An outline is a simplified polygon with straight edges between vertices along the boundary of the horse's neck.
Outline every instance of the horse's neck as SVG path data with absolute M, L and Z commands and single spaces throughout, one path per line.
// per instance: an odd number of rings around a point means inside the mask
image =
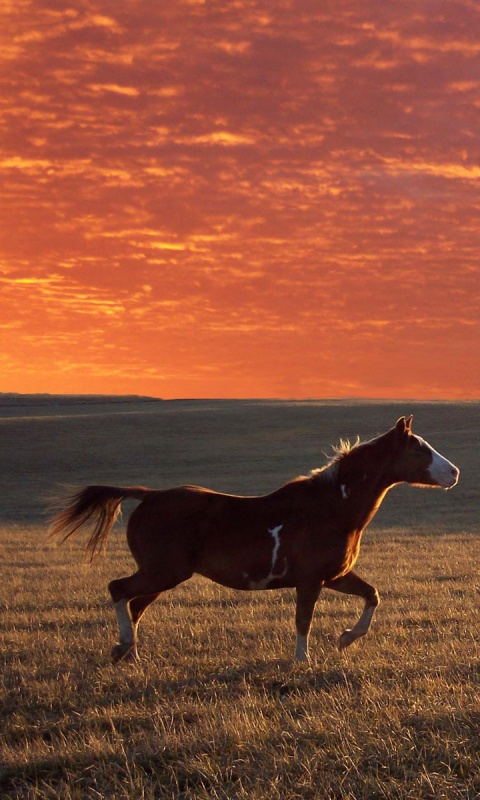
M 386 454 L 383 458 L 381 454 L 376 462 L 373 458 L 369 464 L 363 464 L 355 473 L 340 469 L 337 480 L 338 487 L 344 503 L 347 523 L 350 517 L 352 529 L 361 531 L 366 527 L 378 510 L 387 492 L 393 483 L 390 477 L 390 460 Z
M 362 499 L 362 501 L 358 511 L 358 526 L 360 530 L 363 530 L 369 523 L 375 515 L 379 508 L 388 490 L 389 486 L 385 488 L 377 488 L 377 490 L 369 495 L 368 492 Z

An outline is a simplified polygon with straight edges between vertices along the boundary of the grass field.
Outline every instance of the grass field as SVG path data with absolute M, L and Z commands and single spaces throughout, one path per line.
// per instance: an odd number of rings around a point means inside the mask
M 0 428 L 7 456 L 0 468 L 5 493 L 0 513 L 2 649 L 2 671 L 0 796 L 16 798 L 299 798 L 327 800 L 368 800 L 375 798 L 467 800 L 480 797 L 478 583 L 478 492 L 479 405 L 401 405 L 235 404 L 179 403 L 119 412 L 101 408 L 0 413 Z M 108 658 L 117 630 L 105 588 L 109 580 L 133 570 L 121 526 L 113 533 L 108 554 L 90 567 L 84 566 L 81 537 L 59 549 L 46 542 L 41 516 L 45 496 L 60 482 L 144 483 L 155 487 L 193 481 L 224 490 L 251 493 L 270 491 L 289 477 L 324 463 L 323 450 L 343 436 L 368 438 L 390 427 L 401 413 L 415 413 L 414 428 L 463 470 L 459 486 L 447 493 L 399 487 L 391 492 L 364 541 L 357 571 L 380 589 L 382 600 L 369 635 L 341 654 L 334 648 L 339 633 L 360 615 L 360 602 L 325 590 L 318 604 L 311 639 L 311 666 L 292 663 L 294 597 L 291 591 L 238 593 L 196 578 L 159 599 L 141 623 L 141 662 L 112 666 Z

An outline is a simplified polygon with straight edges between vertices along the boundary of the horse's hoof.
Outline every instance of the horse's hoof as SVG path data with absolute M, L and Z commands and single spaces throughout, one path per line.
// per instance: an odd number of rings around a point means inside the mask
M 122 660 L 133 660 L 137 659 L 137 652 L 135 644 L 117 644 L 112 648 L 111 655 L 113 663 L 117 663 Z
M 339 638 L 338 645 L 338 649 L 341 651 L 345 649 L 352 644 L 356 637 L 352 635 L 352 630 L 348 629 L 343 632 Z

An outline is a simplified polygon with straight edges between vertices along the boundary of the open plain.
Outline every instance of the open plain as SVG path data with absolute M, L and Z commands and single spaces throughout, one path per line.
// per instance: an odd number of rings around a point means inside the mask
M 0 506 L 2 670 L 0 796 L 7 798 L 146 798 L 373 800 L 378 797 L 405 800 L 468 800 L 480 797 L 478 584 L 480 404 L 209 401 L 56 403 L 52 397 L 40 405 L 0 405 L 2 502 Z M 107 554 L 90 566 L 84 564 L 82 535 L 57 548 L 46 540 L 46 506 L 62 484 L 140 484 L 160 488 L 191 482 L 238 494 L 263 494 L 325 462 L 330 446 L 343 437 L 368 439 L 390 428 L 400 415 L 414 413 L 413 429 L 461 469 L 460 483 L 451 493 L 400 486 L 392 490 L 364 537 L 357 571 L 378 588 L 382 599 L 369 635 L 341 654 L 335 648 L 338 634 L 358 618 L 362 602 L 324 590 L 312 626 L 310 666 L 294 664 L 294 599 L 292 590 L 236 593 L 197 577 L 158 599 L 141 624 L 141 660 L 135 664 L 110 665 L 110 649 L 118 633 L 106 589 L 108 581 L 133 571 L 121 523 L 112 533 Z M 124 503 L 124 519 L 134 505 Z

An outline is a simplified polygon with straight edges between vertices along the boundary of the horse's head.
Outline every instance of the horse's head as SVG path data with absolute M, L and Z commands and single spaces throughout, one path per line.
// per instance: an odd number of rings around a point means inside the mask
M 408 419 L 401 417 L 397 422 L 392 432 L 397 446 L 397 455 L 393 467 L 397 482 L 407 482 L 414 485 L 436 487 L 450 490 L 458 482 L 459 474 L 459 469 L 438 452 L 422 438 L 412 433 L 411 426 L 413 417 L 411 415 Z

